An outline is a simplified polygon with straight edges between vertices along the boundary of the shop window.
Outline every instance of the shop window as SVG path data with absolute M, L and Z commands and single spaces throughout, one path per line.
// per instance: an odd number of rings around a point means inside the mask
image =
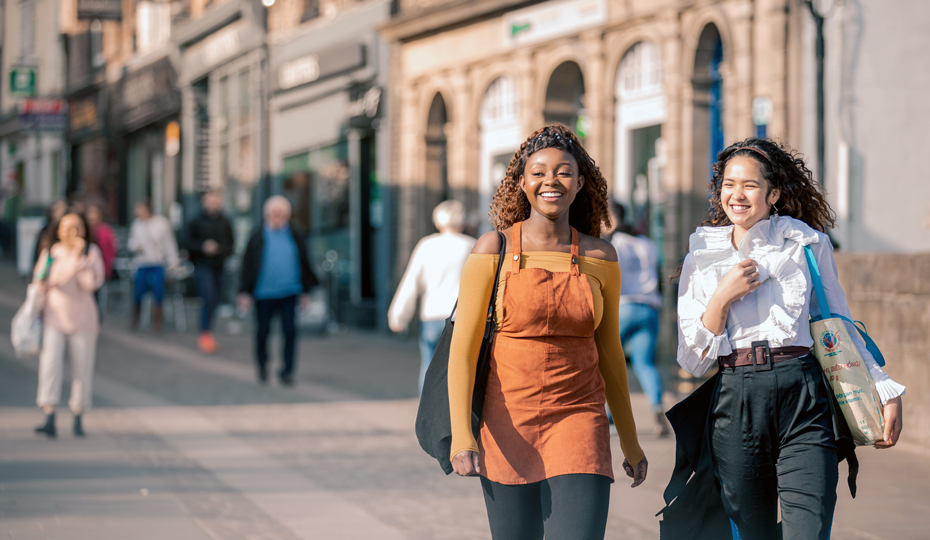
M 250 80 L 250 70 L 247 68 L 240 71 L 238 78 L 238 86 L 239 108 L 238 114 L 240 125 L 248 124 L 251 119 L 252 99 Z
M 300 21 L 302 23 L 319 17 L 320 13 L 320 0 L 303 0 L 303 8 Z
M 637 232 L 649 235 L 660 244 L 663 237 L 662 214 L 662 196 L 659 177 L 660 173 L 656 147 L 661 137 L 661 127 L 666 118 L 666 100 L 663 88 L 663 70 L 659 48 L 651 42 L 642 41 L 635 44 L 624 53 L 620 63 L 615 84 L 616 104 L 616 172 L 613 197 L 628 209 L 628 218 Z
M 498 77 L 489 86 L 482 100 L 480 114 L 482 128 L 494 127 L 495 124 L 510 123 L 518 121 L 518 102 L 516 89 L 513 80 L 509 77 Z
M 224 76 L 219 81 L 217 95 L 219 116 L 217 120 L 218 125 L 217 130 L 224 134 L 229 131 L 229 120 L 230 116 L 229 105 L 229 82 L 228 77 Z
M 479 235 L 492 229 L 485 217 L 493 196 L 504 176 L 513 154 L 523 139 L 519 116 L 519 96 L 515 82 L 509 77 L 501 77 L 494 80 L 488 87 L 482 99 L 479 118 L 480 136 L 480 175 L 477 200 L 469 202 L 465 201 L 469 214 L 468 234 Z
M 166 2 L 157 2 L 143 1 L 136 5 L 136 46 L 138 51 L 143 54 L 167 43 L 170 38 L 171 14 L 171 5 Z
M 20 12 L 21 16 L 20 27 L 21 31 L 20 38 L 20 53 L 23 58 L 29 58 L 34 54 L 35 29 L 34 2 L 29 0 L 20 3 Z
M 94 20 L 90 26 L 90 46 L 91 64 L 92 68 L 96 70 L 105 66 L 105 60 L 103 52 L 103 41 L 102 24 L 100 20 Z
M 653 43 L 646 41 L 641 41 L 632 46 L 624 55 L 620 65 L 619 97 L 623 99 L 634 99 L 638 97 L 662 94 L 662 64 L 658 48 Z

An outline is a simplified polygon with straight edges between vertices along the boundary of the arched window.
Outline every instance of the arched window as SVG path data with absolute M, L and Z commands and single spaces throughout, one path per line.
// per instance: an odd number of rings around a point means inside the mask
M 482 128 L 493 128 L 499 125 L 512 123 L 518 120 L 518 97 L 514 81 L 509 77 L 499 77 L 492 82 L 487 89 L 482 99 L 480 111 L 480 124 Z
M 492 229 L 487 221 L 487 213 L 492 197 L 504 175 L 514 152 L 519 146 L 522 139 L 520 121 L 520 101 L 517 86 L 512 78 L 504 76 L 496 79 L 490 84 L 483 95 L 479 111 L 480 143 L 480 172 L 477 206 L 474 210 L 478 226 L 477 235 Z
M 622 57 L 615 82 L 616 110 L 616 166 L 613 198 L 627 208 L 627 220 L 640 232 L 645 233 L 660 242 L 664 231 L 661 204 L 660 165 L 657 159 L 657 145 L 662 135 L 662 125 L 666 119 L 666 99 L 663 83 L 663 68 L 659 47 L 648 41 L 639 41 L 629 48 Z
M 662 93 L 662 80 L 663 72 L 660 52 L 656 45 L 648 41 L 640 41 L 632 46 L 624 55 L 621 61 L 618 76 L 619 80 L 617 85 L 618 97 L 625 100 L 640 98 Z

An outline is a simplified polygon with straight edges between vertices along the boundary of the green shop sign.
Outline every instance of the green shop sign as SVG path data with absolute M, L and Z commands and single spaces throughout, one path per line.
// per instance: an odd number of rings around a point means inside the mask
M 20 97 L 34 97 L 36 94 L 36 71 L 34 67 L 12 66 L 10 73 L 10 93 L 15 96 Z

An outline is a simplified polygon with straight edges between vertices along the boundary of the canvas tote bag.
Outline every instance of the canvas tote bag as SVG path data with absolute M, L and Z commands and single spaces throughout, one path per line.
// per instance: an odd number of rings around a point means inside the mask
M 805 253 L 821 315 L 818 319 L 812 318 L 810 330 L 814 341 L 813 351 L 831 387 L 854 440 L 857 445 L 871 445 L 883 439 L 883 409 L 867 367 L 851 337 L 844 322 L 849 322 L 857 329 L 877 363 L 882 366 L 886 363 L 877 347 L 862 327 L 840 315 L 831 313 L 826 299 L 818 266 L 810 247 L 805 245 Z

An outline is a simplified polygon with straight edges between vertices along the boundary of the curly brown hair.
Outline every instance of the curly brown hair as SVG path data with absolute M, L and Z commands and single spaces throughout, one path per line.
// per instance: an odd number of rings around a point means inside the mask
M 535 153 L 546 148 L 557 148 L 571 154 L 578 164 L 580 177 L 584 177 L 584 184 L 569 208 L 569 223 L 580 232 L 595 237 L 600 237 L 602 223 L 610 225 L 609 205 L 607 183 L 595 162 L 585 150 L 577 136 L 565 125 L 558 123 L 552 123 L 538 130 L 528 137 L 515 153 L 490 205 L 489 220 L 497 230 L 502 230 L 527 219 L 530 215 L 531 208 L 528 200 L 520 185 L 520 178 L 524 173 L 528 158 Z
M 759 163 L 762 175 L 768 184 L 769 190 L 780 189 L 780 197 L 769 213 L 778 213 L 796 218 L 822 232 L 834 226 L 836 217 L 826 200 L 821 186 L 813 180 L 813 176 L 799 153 L 784 144 L 767 139 L 747 138 L 728 147 L 719 154 L 717 162 L 713 166 L 714 175 L 708 187 L 711 192 L 709 218 L 701 225 L 724 226 L 731 224 L 721 203 L 721 193 L 724 171 L 729 160 L 736 156 L 748 157 Z

